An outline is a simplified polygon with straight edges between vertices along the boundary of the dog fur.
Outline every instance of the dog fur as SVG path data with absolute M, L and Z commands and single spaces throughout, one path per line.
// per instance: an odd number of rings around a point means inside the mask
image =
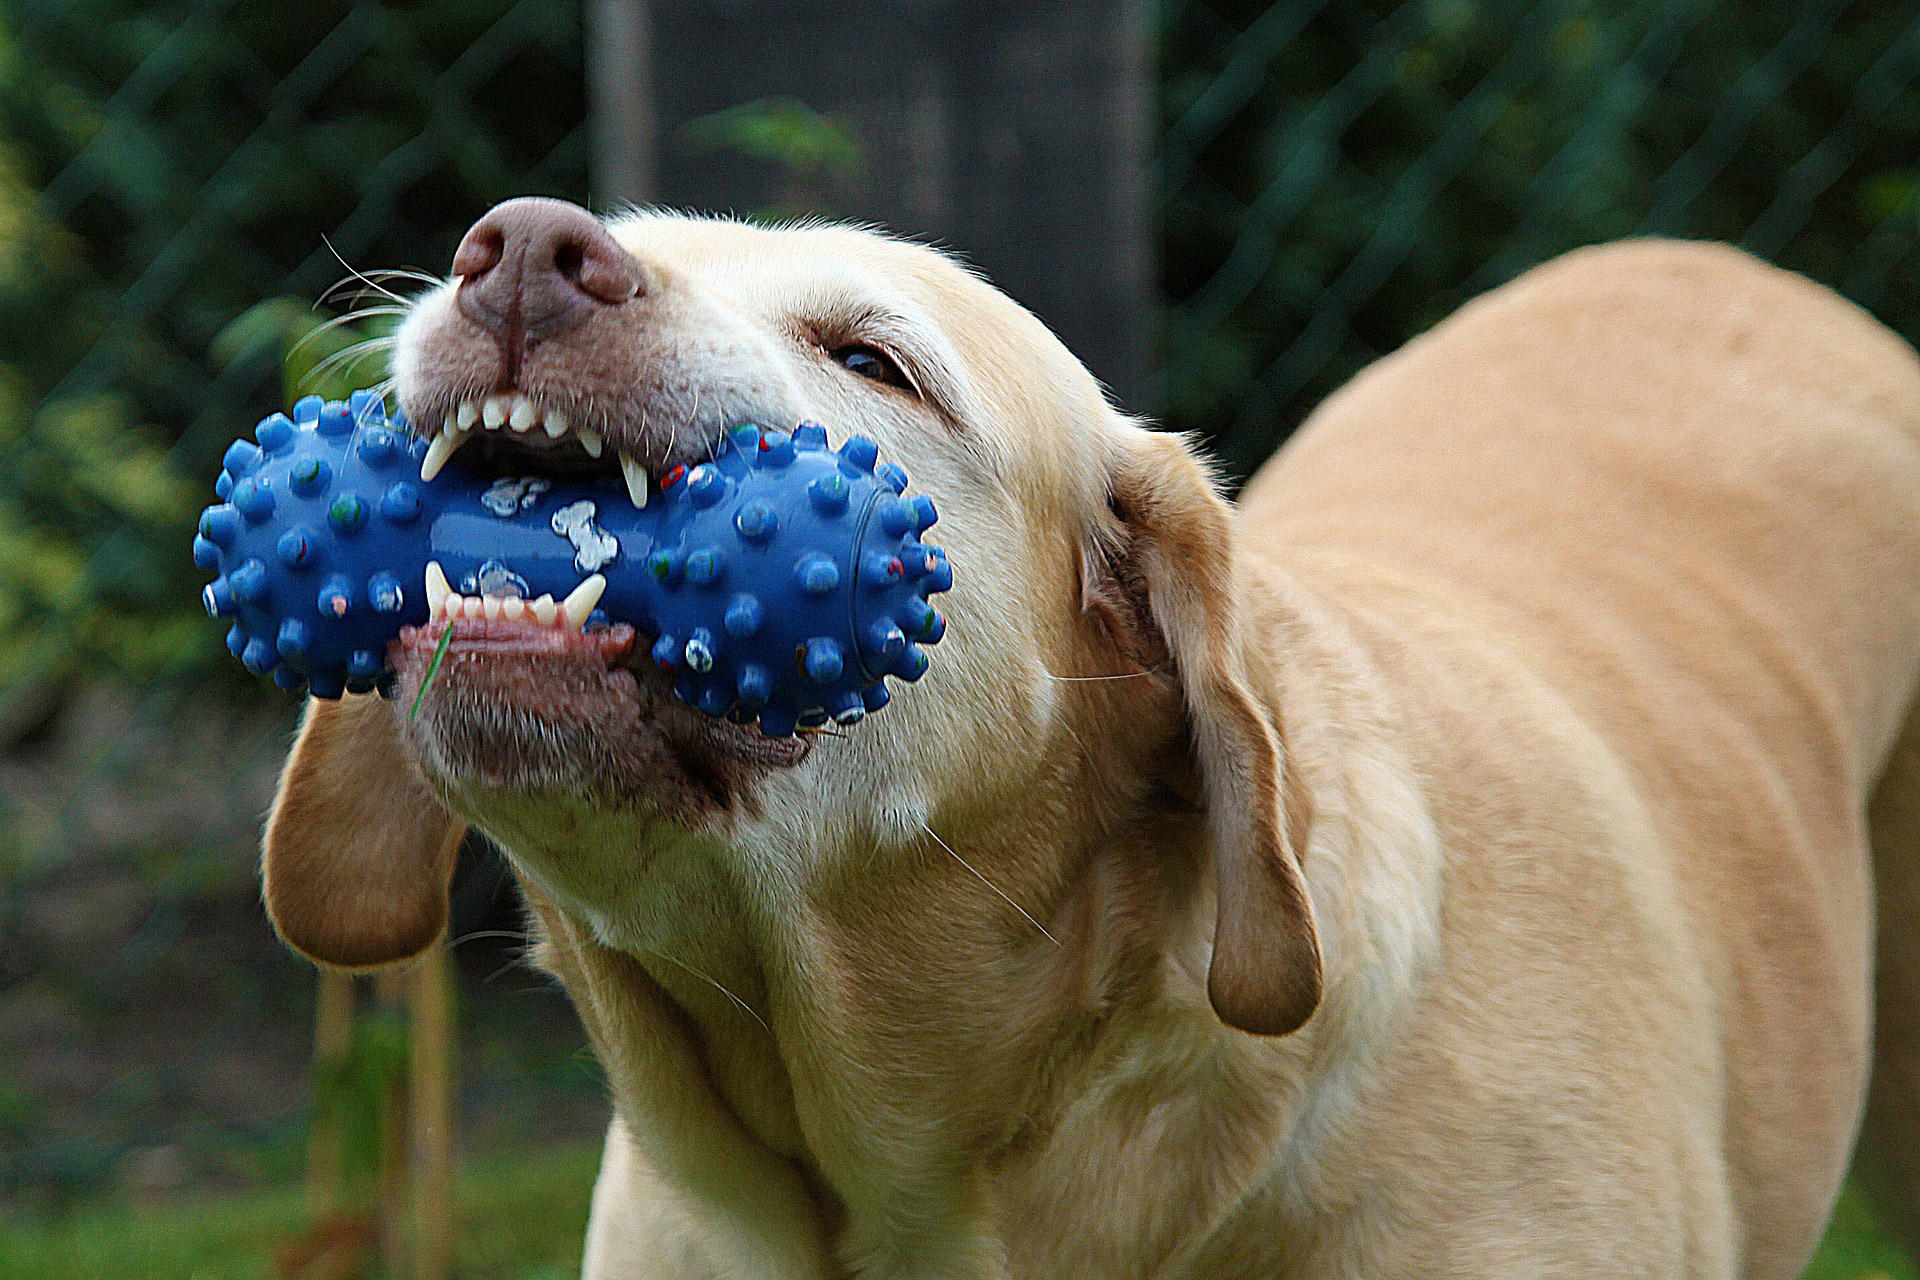
M 267 904 L 288 941 L 325 963 L 359 965 L 413 954 L 442 926 L 450 834 L 473 822 L 506 850 L 610 1083 L 615 1107 L 586 1250 L 590 1277 L 1321 1277 L 1583 1275 L 1791 1280 L 1806 1263 L 1834 1202 L 1869 1084 L 1874 929 L 1868 811 L 1920 682 L 1920 366 L 1904 343 L 1829 292 L 1720 246 L 1646 241 L 1577 252 L 1475 302 L 1332 397 L 1230 506 L 1188 445 L 1126 419 L 1040 323 L 942 254 L 846 228 L 784 230 L 647 213 L 610 227 L 647 273 L 643 293 L 593 332 L 552 337 L 517 376 L 658 463 L 738 422 L 811 418 L 872 433 L 938 503 L 957 578 L 934 671 L 874 719 L 779 766 L 743 766 L 718 810 L 648 800 L 648 756 L 610 752 L 579 773 L 502 782 L 459 745 L 480 732 L 511 745 L 538 711 L 534 688 L 412 702 L 421 674 L 403 662 L 400 698 L 312 704 L 266 835 Z M 420 301 L 401 335 L 398 391 L 418 422 L 499 375 L 447 288 Z M 1902 854 L 1890 944 L 1913 959 L 1920 827 L 1912 767 L 1875 803 L 1873 844 Z M 850 339 L 891 353 L 908 386 L 861 380 L 831 358 Z M 1882 1008 L 1883 1057 L 1916 1064 L 1913 1003 Z M 674 746 L 688 731 L 624 686 L 635 722 Z

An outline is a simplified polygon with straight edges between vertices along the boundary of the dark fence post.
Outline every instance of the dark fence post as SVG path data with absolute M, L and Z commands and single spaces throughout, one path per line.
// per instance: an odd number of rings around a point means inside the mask
M 865 6 L 828 5 L 814 0 L 594 0 L 589 38 L 595 83 L 597 189 L 606 199 L 650 198 L 672 205 L 745 212 L 776 208 L 791 195 L 796 174 L 773 161 L 700 145 L 686 125 L 732 106 L 784 96 L 850 125 L 862 147 L 857 168 L 806 175 L 805 195 L 832 216 L 870 221 L 956 249 L 1047 322 L 1130 407 L 1138 407 L 1145 380 L 1152 282 L 1151 225 L 1147 193 L 1152 95 L 1148 14 L 1142 0 L 936 0 Z M 652 83 L 639 91 L 623 78 L 631 66 Z

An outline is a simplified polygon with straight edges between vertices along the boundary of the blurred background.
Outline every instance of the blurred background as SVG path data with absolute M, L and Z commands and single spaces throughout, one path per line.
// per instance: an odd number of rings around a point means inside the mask
M 961 251 L 1061 332 L 1128 406 L 1205 437 L 1243 478 L 1331 388 L 1472 296 L 1571 246 L 1645 232 L 1728 239 L 1840 289 L 1912 339 L 1920 326 L 1920 4 L 1882 0 L 1715 4 L 1706 0 L 1292 0 L 929 0 L 861 7 L 771 0 L 421 0 L 401 6 L 297 0 L 5 0 L 0 3 L 0 1277 L 426 1276 L 555 1277 L 573 1274 L 606 1103 L 564 998 L 519 963 L 520 923 L 510 878 L 486 847 L 465 849 L 454 892 L 455 1047 L 422 1058 L 402 989 L 364 989 L 315 1067 L 316 977 L 274 942 L 256 899 L 256 833 L 298 706 L 243 674 L 198 606 L 189 532 L 227 442 L 294 396 L 377 383 L 396 304 L 420 284 L 387 268 L 442 272 L 462 231 L 492 201 L 538 191 L 586 202 L 660 201 L 771 219 L 809 213 L 881 222 Z M 407 1175 L 409 1081 L 439 1061 L 453 1096 L 457 1189 L 420 1181 L 452 1216 L 453 1262 L 383 1251 L 374 1237 Z M 1914 1270 L 1851 1192 L 1811 1276 L 1913 1280 Z

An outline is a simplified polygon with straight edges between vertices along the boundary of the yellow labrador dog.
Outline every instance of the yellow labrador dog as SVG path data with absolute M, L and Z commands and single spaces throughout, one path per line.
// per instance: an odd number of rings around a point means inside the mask
M 399 698 L 314 702 L 284 775 L 265 841 L 265 899 L 285 939 L 320 962 L 353 967 L 404 959 L 442 933 L 453 847 L 470 822 L 508 851 L 539 923 L 539 960 L 565 982 L 610 1079 L 615 1106 L 586 1249 L 592 1278 L 1795 1277 L 1831 1210 L 1868 1089 L 1874 927 L 1867 815 L 1920 680 L 1920 365 L 1892 335 L 1826 291 L 1721 247 L 1648 242 L 1577 252 L 1473 304 L 1337 394 L 1230 506 L 1189 447 L 1123 416 L 1041 323 L 944 255 L 869 233 L 637 214 L 605 224 L 559 201 L 514 201 L 487 214 L 400 332 L 397 393 L 417 427 L 490 467 L 620 465 L 642 487 L 745 421 L 867 431 L 937 500 L 956 575 L 948 639 L 926 680 L 850 731 L 786 746 L 692 713 L 616 638 L 524 624 L 434 623 L 395 645 Z M 1896 800 L 1872 840 L 1893 852 L 1910 956 L 1920 822 Z M 451 654 L 409 719 L 432 647 L 451 624 Z

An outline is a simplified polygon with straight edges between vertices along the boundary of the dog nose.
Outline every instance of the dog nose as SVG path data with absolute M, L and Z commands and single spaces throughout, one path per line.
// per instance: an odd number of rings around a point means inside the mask
M 460 278 L 455 298 L 462 313 L 501 341 L 511 360 L 517 360 L 530 337 L 537 339 L 576 325 L 600 308 L 622 305 L 642 293 L 646 276 L 640 263 L 617 243 L 598 219 L 585 209 L 557 198 L 524 197 L 505 201 L 484 214 L 465 234 L 456 252 L 451 271 Z

